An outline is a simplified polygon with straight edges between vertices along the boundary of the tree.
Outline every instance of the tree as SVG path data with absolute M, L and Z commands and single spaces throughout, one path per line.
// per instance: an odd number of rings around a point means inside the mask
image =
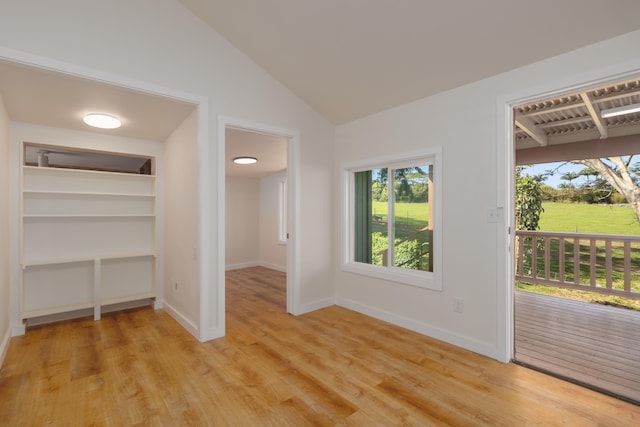
M 639 163 L 631 164 L 633 156 L 613 156 L 602 159 L 596 159 L 576 160 L 572 163 L 582 164 L 596 171 L 617 191 L 623 195 L 634 210 L 638 223 L 640 223 L 640 177 L 638 173 L 640 169 Z
M 516 167 L 516 209 L 515 213 L 516 229 L 521 230 L 537 230 L 540 214 L 544 211 L 542 207 L 542 176 L 531 176 L 522 174 L 524 167 Z
M 573 180 L 578 179 L 581 175 L 581 174 L 574 172 L 568 172 L 561 176 L 561 179 L 565 180 L 569 182 L 569 187 L 572 188 L 574 187 L 573 182 Z

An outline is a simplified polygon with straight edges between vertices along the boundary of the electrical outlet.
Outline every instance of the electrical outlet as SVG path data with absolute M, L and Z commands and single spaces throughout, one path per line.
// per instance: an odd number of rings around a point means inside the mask
M 457 298 L 455 299 L 454 300 L 454 306 L 453 308 L 455 313 L 463 313 L 464 305 L 464 301 L 461 299 Z

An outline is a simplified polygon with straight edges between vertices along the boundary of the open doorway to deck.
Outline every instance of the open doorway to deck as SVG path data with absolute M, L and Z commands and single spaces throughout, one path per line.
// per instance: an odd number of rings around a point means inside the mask
M 514 361 L 636 403 L 640 401 L 640 273 L 640 126 L 640 80 L 634 79 L 610 84 L 514 107 L 515 128 L 516 190 L 515 274 L 514 279 L 515 292 Z M 544 184 L 549 177 L 561 178 L 565 183 L 554 185 Z M 566 165 L 575 165 L 574 170 L 560 171 Z M 580 176 L 584 181 L 580 184 L 576 181 Z

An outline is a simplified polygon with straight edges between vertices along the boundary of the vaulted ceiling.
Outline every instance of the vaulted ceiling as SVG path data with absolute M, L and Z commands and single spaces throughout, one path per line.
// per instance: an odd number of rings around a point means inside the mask
M 259 65 L 334 124 L 346 122 L 640 28 L 640 0 L 490 0 L 484 1 L 454 0 L 178 0 Z M 127 136 L 162 141 L 192 110 L 194 106 L 99 83 L 0 62 L 0 90 L 12 120 L 86 130 L 78 119 L 85 108 L 123 111 L 122 116 L 132 118 L 121 132 Z M 521 106 L 516 109 L 516 148 L 526 148 L 640 133 L 639 113 L 605 119 L 599 118 L 599 111 L 621 105 L 640 102 L 637 81 L 630 81 Z M 237 147 L 239 156 L 250 151 L 247 144 L 229 145 L 228 154 Z
M 632 0 L 300 0 L 178 0 L 254 61 L 334 124 L 340 124 L 566 52 L 640 28 L 640 1 Z

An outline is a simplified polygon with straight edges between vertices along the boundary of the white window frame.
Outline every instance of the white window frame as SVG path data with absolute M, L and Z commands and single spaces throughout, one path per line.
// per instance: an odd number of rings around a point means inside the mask
M 442 153 L 442 148 L 438 146 L 417 152 L 407 153 L 353 162 L 342 165 L 342 222 L 341 226 L 342 234 L 342 270 L 349 272 L 377 278 L 399 283 L 438 291 L 442 291 Z M 355 205 L 354 178 L 354 173 L 364 171 L 385 168 L 397 168 L 414 166 L 429 163 L 434 166 L 433 178 L 434 196 L 432 201 L 433 205 L 433 272 L 422 271 L 393 266 L 380 266 L 354 261 L 354 255 L 355 242 L 354 237 Z

